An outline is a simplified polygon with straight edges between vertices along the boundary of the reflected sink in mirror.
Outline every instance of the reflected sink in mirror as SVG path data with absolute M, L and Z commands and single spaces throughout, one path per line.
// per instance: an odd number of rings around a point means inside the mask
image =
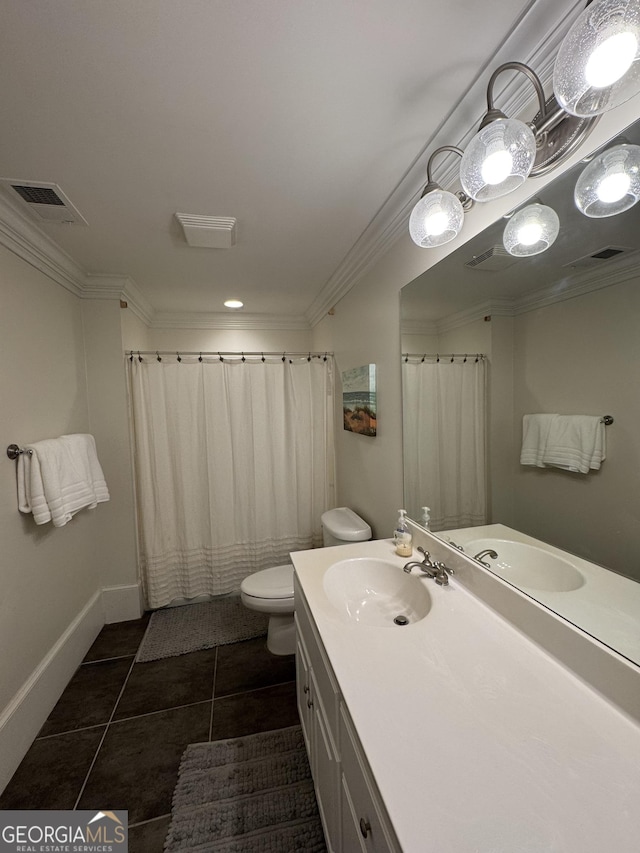
M 482 561 L 494 572 L 507 581 L 517 586 L 535 590 L 542 590 L 552 592 L 569 592 L 584 586 L 585 580 L 581 572 L 567 560 L 535 546 L 524 543 L 500 539 L 481 538 L 467 542 L 464 546 L 464 552 L 472 557 L 489 548 L 497 552 L 497 560 L 488 556 L 482 557 Z
M 404 572 L 401 566 L 378 558 L 363 557 L 344 560 L 334 564 L 326 571 L 323 581 L 324 590 L 330 602 L 340 615 L 349 621 L 366 626 L 387 627 L 412 624 L 421 620 L 428 614 L 431 607 L 431 598 L 423 580 L 418 577 Z M 400 616 L 400 622 L 394 622 Z

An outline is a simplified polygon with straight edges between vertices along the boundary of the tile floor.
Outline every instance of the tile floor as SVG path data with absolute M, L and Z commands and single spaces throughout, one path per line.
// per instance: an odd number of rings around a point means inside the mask
M 149 663 L 133 662 L 148 621 L 148 614 L 140 620 L 105 626 L 80 665 L 0 799 L 0 809 L 127 809 L 129 814 L 129 853 L 161 853 L 168 828 L 171 802 L 181 756 L 187 744 L 231 737 L 293 725 L 299 722 L 295 702 L 295 657 L 276 657 L 267 652 L 264 637 Z

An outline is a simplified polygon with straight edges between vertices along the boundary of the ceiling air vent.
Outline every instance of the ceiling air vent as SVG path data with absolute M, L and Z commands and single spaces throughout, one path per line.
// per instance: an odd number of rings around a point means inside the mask
M 28 210 L 32 216 L 40 222 L 45 223 L 82 225 L 86 227 L 88 223 L 63 192 L 57 184 L 51 183 L 4 179 L 0 179 L 0 183 L 5 189 L 12 199 L 16 200 L 22 208 Z
M 564 264 L 565 267 L 591 269 L 602 265 L 607 261 L 620 257 L 623 254 L 627 254 L 636 250 L 627 247 L 611 246 L 607 246 L 596 251 Z
M 505 270 L 513 265 L 517 262 L 517 258 L 508 253 L 502 246 L 493 246 L 481 254 L 473 256 L 471 260 L 465 263 L 466 268 L 492 272 L 496 272 Z
M 185 239 L 189 246 L 201 248 L 228 249 L 235 245 L 236 239 L 236 219 L 232 217 L 221 217 L 202 215 L 196 215 L 180 213 L 175 213 L 175 217 L 182 227 Z

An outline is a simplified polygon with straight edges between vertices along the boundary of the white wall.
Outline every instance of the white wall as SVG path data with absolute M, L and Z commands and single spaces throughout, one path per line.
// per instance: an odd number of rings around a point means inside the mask
M 6 782 L 41 725 L 78 662 L 72 653 L 52 676 L 41 671 L 44 662 L 80 614 L 98 594 L 101 584 L 95 546 L 108 512 L 101 504 L 96 510 L 80 512 L 67 526 L 57 529 L 50 524 L 36 526 L 31 516 L 18 513 L 16 493 L 16 463 L 5 457 L 5 448 L 11 443 L 23 444 L 69 432 L 89 432 L 90 425 L 81 301 L 4 248 L 0 246 L 0 339 L 2 346 L 0 361 L 0 442 L 2 449 L 0 488 L 0 650 L 0 790 Z M 77 649 L 81 657 L 102 624 L 99 596 L 80 632 Z M 20 717 L 17 700 L 24 700 L 27 706 L 29 694 L 39 696 L 36 708 L 31 707 Z
M 192 351 L 224 351 L 231 352 L 242 351 L 251 352 L 270 351 L 275 352 L 286 351 L 307 351 L 313 348 L 311 330 L 223 330 L 173 329 L 156 329 L 150 328 L 147 332 L 147 349 L 173 351 L 177 350 Z

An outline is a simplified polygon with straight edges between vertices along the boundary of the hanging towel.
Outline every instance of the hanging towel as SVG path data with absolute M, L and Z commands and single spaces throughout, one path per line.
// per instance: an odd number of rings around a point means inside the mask
M 20 511 L 32 513 L 36 524 L 43 524 L 51 520 L 56 527 L 64 526 L 81 508 L 96 508 L 98 503 L 109 500 L 109 494 L 97 456 L 93 435 L 69 435 L 37 442 L 26 447 L 33 452 L 21 454 L 18 461 L 18 502 Z
M 523 435 L 520 461 L 521 465 L 529 465 L 539 467 L 545 467 L 542 460 L 545 452 L 552 422 L 559 415 L 539 413 L 523 415 Z
M 574 415 L 559 415 L 552 421 L 542 461 L 544 466 L 551 466 L 585 474 L 592 470 L 598 470 L 605 457 L 605 427 L 600 416 Z

